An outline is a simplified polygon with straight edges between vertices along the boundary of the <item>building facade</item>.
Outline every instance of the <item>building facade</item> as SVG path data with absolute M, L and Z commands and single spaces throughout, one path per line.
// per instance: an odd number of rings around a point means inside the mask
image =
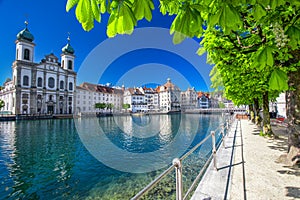
M 160 86 L 156 89 L 159 95 L 160 109 L 160 110 L 165 111 L 180 111 L 181 94 L 181 90 L 175 85 L 172 83 L 170 78 L 168 78 L 166 83 L 165 84 Z
M 39 114 L 71 114 L 74 112 L 75 100 L 76 72 L 74 70 L 74 58 L 75 60 L 74 50 L 70 44 L 70 40 L 68 37 L 68 42 L 66 46 L 62 48 L 61 61 L 52 53 L 48 55 L 38 63 L 34 62 L 34 54 L 35 48 L 34 37 L 28 29 L 26 23 L 26 28 L 17 34 L 16 47 L 16 53 L 15 60 L 12 65 L 12 81 L 6 83 L 4 89 L 0 91 L 0 98 L 5 101 L 6 108 L 14 114 L 28 114 L 32 115 Z
M 131 107 L 127 110 L 134 113 L 139 112 L 147 112 L 148 110 L 147 102 L 145 100 L 145 94 L 138 88 L 126 88 L 124 92 L 124 104 L 129 104 L 130 106 Z
M 198 107 L 197 96 L 198 98 L 196 90 L 193 88 L 189 88 L 185 91 L 181 92 L 181 109 L 183 110 L 190 109 L 194 109 Z
M 210 108 L 211 106 L 211 102 L 210 95 L 209 93 L 199 92 L 198 93 L 198 107 L 201 108 Z
M 158 92 L 154 89 L 152 88 L 148 88 L 144 86 L 144 87 L 139 88 L 142 93 L 144 94 L 145 102 L 147 105 L 148 110 L 151 111 L 158 111 L 159 109 L 159 96 Z
M 120 112 L 122 108 L 123 102 L 123 94 L 124 88 L 117 87 L 113 87 L 97 84 L 87 83 L 85 82 L 80 85 L 76 87 L 76 113 L 79 114 L 79 113 L 84 114 L 93 114 L 101 112 Z M 113 105 L 111 109 L 107 108 L 100 110 L 98 110 L 100 109 L 95 107 L 96 103 L 112 104 Z

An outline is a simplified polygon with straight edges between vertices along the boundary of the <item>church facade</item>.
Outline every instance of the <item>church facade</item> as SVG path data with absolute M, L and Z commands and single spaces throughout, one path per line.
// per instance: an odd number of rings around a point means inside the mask
M 75 60 L 74 50 L 70 44 L 70 40 L 69 37 L 67 45 L 62 48 L 62 52 L 60 58 L 61 62 L 59 62 L 59 58 L 52 53 L 47 55 L 38 63 L 34 62 L 34 52 L 35 48 L 34 37 L 28 29 L 26 23 L 26 28 L 17 34 L 16 45 L 16 55 L 15 60 L 12 65 L 12 80 L 5 83 L 5 87 L 0 92 L 0 99 L 4 100 L 5 104 L 5 110 L 12 111 L 13 114 L 28 114 L 32 115 L 39 114 L 73 114 L 75 105 L 75 100 L 76 78 L 77 74 L 74 70 L 74 58 Z

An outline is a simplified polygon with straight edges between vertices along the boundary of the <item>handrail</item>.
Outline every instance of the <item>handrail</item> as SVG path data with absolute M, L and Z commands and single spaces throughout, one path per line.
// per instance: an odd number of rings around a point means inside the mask
M 175 169 L 176 173 L 176 200 L 180 200 L 185 199 L 187 198 L 189 194 L 193 189 L 210 162 L 213 157 L 214 161 L 214 168 L 217 169 L 216 162 L 216 152 L 215 137 L 215 133 L 220 129 L 220 133 L 221 131 L 223 145 L 224 145 L 225 129 L 229 130 L 230 128 L 231 121 L 233 120 L 235 115 L 234 115 L 231 120 L 226 120 L 225 125 L 223 124 L 213 131 L 197 144 L 180 158 L 174 158 L 171 166 L 169 167 L 151 182 L 138 193 L 133 197 L 132 196 L 131 200 L 137 200 L 142 197 L 145 193 L 152 189 L 157 183 L 167 175 L 174 169 Z M 183 196 L 182 192 L 182 161 L 185 159 L 201 146 L 203 143 L 207 141 L 210 137 L 212 137 L 212 141 L 213 151 L 211 155 L 202 168 L 185 195 L 182 197 Z
M 151 182 L 132 198 L 131 199 L 131 200 L 135 200 L 138 199 L 144 195 L 142 194 L 144 194 L 150 190 L 163 178 L 168 174 L 171 173 L 169 172 L 175 168 L 175 166 L 173 163 L 170 167 L 163 172 Z

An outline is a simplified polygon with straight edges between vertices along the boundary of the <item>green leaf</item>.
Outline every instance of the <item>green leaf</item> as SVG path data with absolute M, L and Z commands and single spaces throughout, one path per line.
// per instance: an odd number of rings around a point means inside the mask
M 200 56 L 202 56 L 206 51 L 207 50 L 203 47 L 201 47 L 197 50 L 197 54 Z
M 209 16 L 209 27 L 212 27 L 216 25 L 220 25 L 225 33 L 225 34 L 229 34 L 232 30 L 235 31 L 242 27 L 243 23 L 239 14 L 235 7 L 232 6 L 228 4 L 224 4 L 215 14 Z
M 284 91 L 288 90 L 288 78 L 287 73 L 283 71 L 280 69 L 275 69 L 272 73 L 270 78 L 269 81 L 269 89 L 272 90 Z
M 289 44 L 293 47 L 291 48 L 296 48 L 299 43 L 300 46 L 300 28 L 296 26 L 290 26 L 286 32 L 286 33 L 289 37 L 289 41 L 290 39 Z
M 116 12 L 115 12 L 111 13 L 111 14 L 108 21 L 107 28 L 107 36 L 110 37 L 114 37 L 117 33 L 117 17 L 118 13 Z
M 112 4 L 114 7 L 110 16 L 107 27 L 107 33 L 108 37 L 113 37 L 117 34 L 131 34 L 133 31 L 134 27 L 136 24 L 136 19 L 130 7 L 128 6 L 132 6 L 130 2 L 125 0 L 124 2 L 120 2 L 115 6 Z
M 100 10 L 99 5 L 97 2 L 97 0 L 91 0 L 91 5 L 93 14 L 93 18 L 94 17 L 96 21 L 100 22 L 101 20 Z
M 146 18 L 146 20 L 151 21 L 152 17 L 152 10 L 154 9 L 154 5 L 152 1 L 150 0 L 137 0 L 139 1 L 135 1 L 134 7 L 133 12 L 134 10 L 135 18 L 138 20 L 142 20 L 140 19 Z
M 66 10 L 67 12 L 78 3 L 79 0 L 68 0 L 66 6 Z
M 272 54 L 272 50 L 273 51 L 271 47 L 266 47 L 258 51 L 253 60 L 254 60 L 254 65 L 255 67 L 259 67 L 261 70 L 265 68 L 267 66 L 271 66 L 271 68 L 274 64 L 274 59 Z
M 107 6 L 109 5 L 106 5 L 106 0 L 102 0 L 101 2 L 100 0 L 100 13 L 102 13 L 102 14 L 106 12 L 107 10 Z M 110 2 L 111 1 L 107 2 L 110 3 Z
M 271 7 L 274 11 L 278 5 L 279 6 L 286 4 L 285 3 L 285 1 L 283 0 L 273 0 L 269 3 L 271 3 Z
M 93 18 L 93 14 L 91 6 L 91 4 L 90 0 L 79 0 L 78 4 L 75 11 L 76 16 L 79 22 L 81 23 L 84 30 L 87 31 L 91 30 L 94 26 Z
M 254 12 L 253 15 L 255 19 L 255 20 L 259 21 L 262 17 L 266 15 L 267 13 L 265 9 L 266 8 L 263 8 L 261 4 L 256 4 L 254 8 Z
M 269 5 L 270 5 L 270 1 L 274 1 L 272 0 L 257 0 L 257 3 L 260 4 L 265 8 Z

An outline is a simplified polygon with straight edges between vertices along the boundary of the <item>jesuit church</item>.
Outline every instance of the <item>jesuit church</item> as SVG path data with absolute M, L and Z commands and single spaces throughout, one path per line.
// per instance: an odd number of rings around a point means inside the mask
M 38 63 L 34 63 L 34 54 L 35 48 L 34 37 L 28 28 L 28 24 L 26 22 L 26 27 L 17 34 L 17 38 L 15 42 L 16 46 L 16 53 L 15 60 L 12 65 L 12 81 L 6 82 L 4 87 L 0 92 L 0 99 L 4 100 L 5 104 L 5 110 L 10 110 L 14 114 L 73 114 L 75 105 L 76 73 L 74 70 L 74 58 L 75 60 L 74 50 L 70 43 L 70 39 L 68 36 L 68 42 L 62 49 L 60 57 L 61 63 L 58 58 L 52 52 Z

